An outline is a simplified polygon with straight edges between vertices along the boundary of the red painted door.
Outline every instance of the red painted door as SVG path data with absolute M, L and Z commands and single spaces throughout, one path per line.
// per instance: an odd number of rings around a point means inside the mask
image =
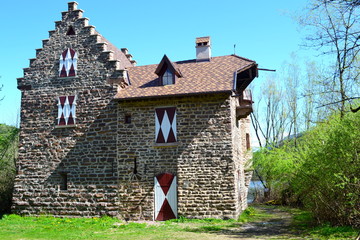
M 176 177 L 172 174 L 168 173 L 164 173 L 155 177 L 154 181 L 155 183 L 154 187 L 155 197 L 155 220 L 159 221 L 163 221 L 171 219 L 177 218 L 177 194 Z

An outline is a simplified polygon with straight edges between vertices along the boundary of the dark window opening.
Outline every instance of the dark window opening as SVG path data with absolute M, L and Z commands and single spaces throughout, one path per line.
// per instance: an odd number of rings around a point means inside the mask
M 129 114 L 125 115 L 125 122 L 126 124 L 130 124 L 131 122 L 131 116 L 132 115 Z
M 66 35 L 75 35 L 75 32 L 72 26 L 70 26 L 68 30 Z
M 67 173 L 61 173 L 60 175 L 61 179 L 60 184 L 60 190 L 68 190 L 68 178 Z
M 246 133 L 246 147 L 248 151 L 251 147 L 250 144 L 250 137 L 249 133 Z
M 133 174 L 137 174 L 138 173 L 137 166 L 137 160 L 135 156 L 134 161 Z
M 167 68 L 162 77 L 162 83 L 165 87 L 165 85 L 169 85 L 174 84 L 174 75 L 169 68 Z

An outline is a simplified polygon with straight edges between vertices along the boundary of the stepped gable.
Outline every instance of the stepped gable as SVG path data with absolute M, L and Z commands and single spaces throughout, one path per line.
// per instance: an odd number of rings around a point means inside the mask
M 234 85 L 234 73 L 240 70 L 243 71 L 248 69 L 256 65 L 256 62 L 251 60 L 234 55 L 229 55 L 227 56 L 213 57 L 210 61 L 198 62 L 195 60 L 181 61 L 173 63 L 176 68 L 181 72 L 182 76 L 177 79 L 175 84 L 163 86 L 158 84 L 159 80 L 159 76 L 155 72 L 158 66 L 158 64 L 133 67 L 128 69 L 129 80 L 132 86 L 119 90 L 115 97 L 117 99 L 128 99 L 174 96 L 181 95 L 202 94 L 220 92 L 231 92 Z
M 83 16 L 83 10 L 77 8 L 78 2 L 68 2 L 68 11 L 62 12 L 62 20 L 55 22 L 55 30 L 49 31 L 49 38 L 42 41 L 42 48 L 36 49 L 36 57 L 31 59 L 28 68 L 24 68 L 24 76 L 18 79 L 18 89 L 25 90 L 36 88 L 50 82 L 59 77 L 58 68 L 59 56 L 65 49 L 69 48 L 76 49 L 79 59 L 78 64 L 78 68 L 91 61 L 97 60 L 103 64 L 106 69 L 106 75 L 111 79 L 118 79 L 109 82 L 112 83 L 122 81 L 126 84 L 122 77 L 124 69 L 136 65 L 130 54 L 124 52 L 117 48 L 96 31 L 95 27 L 89 24 L 89 19 Z M 43 76 L 49 76 L 45 80 Z

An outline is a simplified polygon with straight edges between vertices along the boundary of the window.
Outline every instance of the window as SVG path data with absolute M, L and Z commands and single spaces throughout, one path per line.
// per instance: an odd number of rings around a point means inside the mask
M 156 108 L 155 111 L 155 142 L 158 143 L 172 143 L 177 141 L 176 122 L 176 107 L 166 107 L 164 108 Z
M 71 35 L 75 35 L 75 32 L 72 26 L 70 26 L 68 30 L 66 35 L 69 35 L 67 36 Z
M 75 115 L 76 109 L 76 96 L 61 96 L 59 97 L 58 98 L 58 119 L 57 117 L 58 123 L 56 123 L 60 126 L 75 125 L 76 121 L 76 113 Z
M 246 133 L 246 148 L 248 151 L 251 147 L 250 142 L 250 134 L 248 133 Z
M 59 76 L 62 77 L 69 77 L 76 76 L 77 66 L 77 54 L 73 49 L 69 48 L 63 52 L 60 56 L 59 72 Z
M 67 173 L 60 173 L 60 178 L 61 176 L 60 183 L 60 190 L 68 190 L 68 178 Z
M 172 72 L 171 72 L 169 68 L 167 68 L 162 77 L 162 83 L 163 85 L 167 85 L 174 84 L 174 80 L 173 82 L 174 76 Z
M 180 70 L 175 63 L 172 63 L 169 58 L 165 55 L 164 56 L 161 61 L 158 65 L 155 71 L 155 74 L 159 77 L 157 83 L 159 86 L 163 86 L 175 84 L 176 79 L 182 77 Z
M 131 116 L 132 115 L 129 114 L 125 115 L 125 122 L 126 124 L 130 124 L 131 122 Z

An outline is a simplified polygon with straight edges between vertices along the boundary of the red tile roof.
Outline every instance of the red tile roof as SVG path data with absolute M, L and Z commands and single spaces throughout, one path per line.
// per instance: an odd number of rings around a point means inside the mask
M 114 98 L 118 99 L 154 98 L 152 97 L 170 96 L 224 92 L 232 92 L 234 81 L 234 72 L 237 72 L 248 69 L 256 65 L 257 62 L 234 55 L 227 55 L 229 56 L 214 57 L 209 61 L 196 62 L 196 60 L 192 60 L 176 62 L 174 63 L 183 76 L 177 79 L 174 85 L 158 86 L 159 78 L 155 73 L 158 64 L 133 67 L 127 69 L 131 85 L 123 89 L 119 90 Z

